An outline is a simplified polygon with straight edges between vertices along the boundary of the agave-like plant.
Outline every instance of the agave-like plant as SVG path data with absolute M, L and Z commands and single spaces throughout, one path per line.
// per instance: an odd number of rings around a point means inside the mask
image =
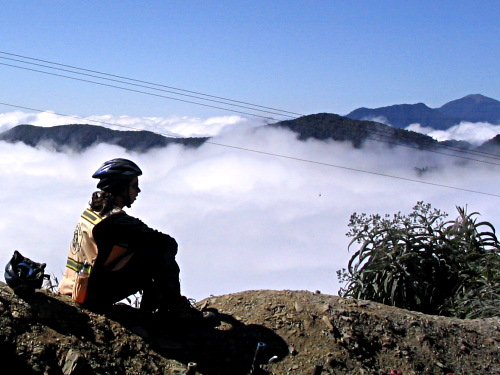
M 453 298 L 448 301 L 443 307 L 443 311 L 449 315 L 470 319 L 491 317 L 500 315 L 500 258 L 497 250 L 497 253 L 492 252 L 484 256 L 475 264 L 474 271 L 466 275 L 461 282 Z
M 471 302 L 464 303 L 469 297 L 481 295 L 475 303 L 483 303 L 485 293 L 495 299 L 495 284 L 491 275 L 478 265 L 487 257 L 496 259 L 500 257 L 498 243 L 493 225 L 486 222 L 477 223 L 474 217 L 479 213 L 467 214 L 465 209 L 457 207 L 459 215 L 455 221 L 445 221 L 447 214 L 432 208 L 430 204 L 418 202 L 410 215 L 395 214 L 392 218 L 387 214 L 384 218 L 379 215 L 353 214 L 350 219 L 348 236 L 353 237 L 349 249 L 356 243 L 359 247 L 349 261 L 347 269 L 338 272 L 340 280 L 348 284 L 338 292 L 341 296 L 370 300 L 430 314 L 468 315 L 461 311 L 471 306 Z
M 459 249 L 454 253 L 455 271 L 458 281 L 453 294 L 441 308 L 441 312 L 447 315 L 452 315 L 464 318 L 480 318 L 500 315 L 500 246 L 493 225 L 486 221 L 478 222 L 476 218 L 480 213 L 467 214 L 465 209 L 458 207 L 459 216 L 455 222 L 448 222 L 446 234 L 453 245 L 453 250 Z

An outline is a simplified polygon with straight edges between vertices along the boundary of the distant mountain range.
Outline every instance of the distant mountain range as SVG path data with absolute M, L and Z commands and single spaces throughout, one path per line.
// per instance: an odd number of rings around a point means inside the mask
M 321 140 L 349 141 L 357 148 L 361 147 L 366 140 L 374 140 L 392 144 L 410 145 L 420 147 L 426 147 L 439 144 L 431 137 L 416 132 L 395 128 L 378 122 L 354 120 L 347 117 L 326 113 L 305 116 L 292 120 L 288 120 L 269 125 L 274 127 L 287 128 L 297 133 L 300 140 L 306 140 L 310 138 Z
M 382 122 L 397 128 L 405 128 L 411 124 L 417 123 L 423 126 L 433 128 L 437 130 L 445 130 L 463 121 L 472 122 L 487 122 L 493 124 L 500 124 L 500 101 L 478 94 L 464 96 L 463 98 L 451 101 L 438 108 L 433 109 L 422 103 L 414 104 L 402 104 L 372 109 L 366 108 L 359 108 L 349 113 L 346 117 L 356 120 L 369 120 Z
M 98 125 L 62 125 L 50 127 L 41 127 L 30 125 L 19 125 L 0 134 L 0 140 L 12 143 L 21 142 L 33 147 L 44 145 L 51 147 L 58 151 L 62 151 L 65 149 L 70 149 L 78 151 L 82 151 L 96 144 L 103 143 L 120 146 L 128 150 L 140 152 L 144 152 L 154 148 L 164 147 L 170 144 L 181 144 L 196 147 L 203 143 L 208 138 L 171 138 L 147 131 L 118 131 L 99 126 Z
M 350 118 L 328 113 L 320 113 L 280 122 L 266 126 L 281 128 L 286 128 L 298 134 L 298 139 L 303 140 L 310 139 L 344 141 L 351 142 L 353 146 L 358 148 L 362 146 L 364 142 L 369 140 L 383 142 L 390 146 L 403 145 L 421 149 L 434 149 L 440 147 L 451 149 L 476 150 L 500 155 L 500 135 L 485 143 L 480 148 L 476 148 L 465 142 L 450 141 L 440 142 L 426 135 L 389 126 L 378 122 L 354 120 Z M 191 147 L 198 147 L 210 138 L 171 138 L 147 131 L 119 131 L 93 125 L 64 125 L 49 127 L 39 127 L 31 125 L 20 125 L 0 134 L 0 140 L 12 143 L 21 142 L 33 147 L 45 145 L 59 151 L 69 150 L 82 151 L 96 144 L 103 143 L 120 146 L 128 150 L 143 152 L 156 148 L 164 147 L 170 144 L 180 144 Z

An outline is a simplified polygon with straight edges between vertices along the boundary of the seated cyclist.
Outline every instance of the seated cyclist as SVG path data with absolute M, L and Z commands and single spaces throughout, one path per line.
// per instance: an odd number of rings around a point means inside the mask
M 65 271 L 59 286 L 59 293 L 71 296 L 87 308 L 102 310 L 142 290 L 141 310 L 176 319 L 200 319 L 213 317 L 209 313 L 196 310 L 187 298 L 181 295 L 179 276 L 180 270 L 175 258 L 178 250 L 178 245 L 174 238 L 149 227 L 140 220 L 129 215 L 122 209 L 132 205 L 140 192 L 138 177 L 142 175 L 141 169 L 132 161 L 125 159 L 112 159 L 104 163 L 92 176 L 99 180 L 97 187 L 100 190 L 93 193 L 88 207 L 81 216 L 77 224 L 69 250 Z M 91 265 L 85 293 L 82 297 L 78 274 L 85 264 Z

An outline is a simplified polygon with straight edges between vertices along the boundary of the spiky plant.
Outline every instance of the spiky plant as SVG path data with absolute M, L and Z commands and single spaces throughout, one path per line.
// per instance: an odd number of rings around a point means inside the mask
M 499 258 L 499 249 L 494 227 L 490 223 L 484 222 L 477 223 L 474 217 L 479 213 L 467 214 L 465 209 L 457 207 L 459 215 L 455 221 L 445 221 L 447 214 L 432 208 L 430 204 L 418 203 L 407 217 L 398 212 L 391 218 L 388 214 L 383 217 L 379 215 L 353 214 L 350 219 L 348 236 L 353 237 L 349 249 L 355 244 L 359 246 L 349 261 L 347 270 L 339 271 L 339 279 L 347 285 L 338 292 L 341 296 L 372 300 L 377 302 L 426 313 L 463 316 L 470 304 L 465 303 L 466 298 L 479 293 L 479 285 L 484 289 L 482 296 L 487 292 L 495 301 L 495 292 L 494 272 L 486 272 L 478 266 L 488 258 L 490 262 Z M 483 303 L 484 299 L 477 299 L 476 304 Z

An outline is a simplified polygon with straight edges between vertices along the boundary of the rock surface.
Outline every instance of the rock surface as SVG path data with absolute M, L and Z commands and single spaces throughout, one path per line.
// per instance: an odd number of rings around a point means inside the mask
M 0 282 L 0 347 L 4 368 L 11 366 L 16 374 L 78 375 L 83 374 L 207 374 L 241 375 L 250 373 L 283 375 L 288 374 L 390 374 L 391 370 L 400 369 L 404 375 L 419 374 L 500 374 L 500 318 L 465 320 L 426 315 L 366 301 L 354 300 L 305 291 L 282 291 L 260 290 L 210 297 L 199 302 L 197 306 L 219 311 L 220 324 L 215 327 L 183 327 L 178 324 L 144 319 L 137 310 L 127 305 L 118 305 L 106 312 L 99 314 L 83 309 L 66 297 L 57 295 L 45 289 L 36 292 L 34 296 L 22 299 L 14 294 L 6 284 Z

